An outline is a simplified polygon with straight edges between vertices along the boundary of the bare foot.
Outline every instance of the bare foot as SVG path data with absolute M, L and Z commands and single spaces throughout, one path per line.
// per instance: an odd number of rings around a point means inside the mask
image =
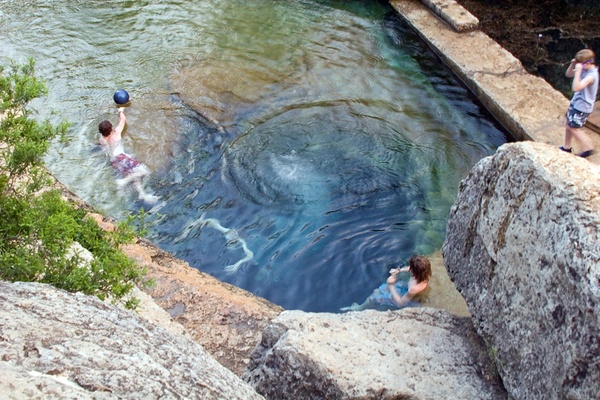
M 352 305 L 350 306 L 340 308 L 341 311 L 361 311 L 361 307 L 360 305 L 356 303 L 352 303 Z

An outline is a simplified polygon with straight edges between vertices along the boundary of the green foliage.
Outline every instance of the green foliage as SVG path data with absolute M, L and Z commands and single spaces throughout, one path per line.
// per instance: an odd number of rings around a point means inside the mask
M 60 191 L 51 187 L 52 181 L 43 166 L 42 158 L 47 151 L 52 139 L 64 133 L 68 126 L 64 123 L 55 128 L 48 122 L 39 123 L 31 118 L 26 106 L 33 99 L 46 94 L 45 84 L 34 76 L 34 62 L 30 60 L 26 65 L 12 65 L 8 71 L 0 66 L 0 96 L 2 116 L 0 123 L 0 246 L 0 279 L 11 281 L 31 281 L 47 283 L 72 292 L 78 291 L 104 299 L 109 298 L 115 302 L 123 301 L 128 308 L 135 308 L 139 300 L 127 297 L 136 284 L 150 284 L 145 278 L 146 272 L 120 251 L 119 246 L 132 241 L 135 236 L 133 228 L 134 222 L 144 225 L 144 214 L 132 217 L 119 225 L 114 232 L 103 231 L 95 221 L 87 217 L 85 211 L 62 199 Z

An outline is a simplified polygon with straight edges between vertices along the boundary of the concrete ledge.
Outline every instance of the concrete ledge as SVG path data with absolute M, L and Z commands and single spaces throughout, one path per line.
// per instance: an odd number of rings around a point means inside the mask
M 589 117 L 585 127 L 587 127 L 592 130 L 598 133 L 600 133 L 600 102 L 596 102 L 594 109 L 594 110 Z
M 543 79 L 529 74 L 524 68 L 519 60 L 484 33 L 479 30 L 461 33 L 455 31 L 439 18 L 432 18 L 432 11 L 419 0 L 390 0 L 390 3 L 416 32 L 430 47 L 453 71 L 478 98 L 497 120 L 509 131 L 515 140 L 531 140 L 550 144 L 557 147 L 563 144 L 565 128 L 565 114 L 570 101 Z M 586 130 L 596 149 L 600 150 L 600 136 L 586 127 Z M 595 163 L 600 162 L 600 151 L 587 159 Z M 597 115 L 600 123 L 600 114 L 594 114 L 591 125 Z M 575 152 L 583 150 L 576 147 Z
M 459 4 L 452 0 L 420 0 L 443 20 L 451 26 L 452 26 L 455 31 L 462 32 L 473 30 L 478 28 L 479 24 L 479 20 Z

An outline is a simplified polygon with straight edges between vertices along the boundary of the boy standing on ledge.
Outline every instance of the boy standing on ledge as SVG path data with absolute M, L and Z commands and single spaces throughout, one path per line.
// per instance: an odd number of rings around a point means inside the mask
M 594 153 L 593 144 L 582 129 L 588 117 L 593 110 L 598 90 L 598 82 L 599 78 L 598 69 L 594 62 L 595 55 L 593 51 L 589 49 L 584 49 L 579 51 L 571 62 L 565 74 L 569 78 L 573 77 L 572 90 L 575 92 L 571 100 L 567 114 L 567 118 L 564 145 L 560 147 L 560 150 L 571 153 L 573 152 L 571 144 L 573 138 L 582 144 L 583 151 L 577 154 L 579 157 L 586 157 L 590 156 Z

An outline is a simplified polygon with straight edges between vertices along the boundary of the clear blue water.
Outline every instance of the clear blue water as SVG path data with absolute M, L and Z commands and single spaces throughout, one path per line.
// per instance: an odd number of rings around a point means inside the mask
M 248 290 L 286 308 L 329 312 L 362 300 L 386 278 L 389 267 L 404 263 L 413 253 L 430 254 L 442 247 L 447 216 L 461 179 L 475 162 L 491 153 L 508 139 L 478 102 L 400 20 L 385 1 L 333 1 L 215 0 L 198 2 L 170 1 L 61 2 L 32 0 L 25 5 L 0 0 L 0 16 L 4 28 L 0 35 L 4 59 L 36 58 L 39 72 L 49 83 L 50 96 L 33 104 L 41 117 L 56 122 L 64 118 L 73 122 L 67 143 L 56 143 L 46 161 L 51 171 L 75 193 L 105 213 L 118 218 L 148 205 L 117 189 L 108 163 L 96 146 L 98 122 L 106 118 L 116 121 L 112 93 L 119 88 L 127 89 L 132 97 L 125 140 L 126 148 L 154 171 L 148 187 L 162 199 L 150 212 L 150 240 L 204 272 Z M 234 273 L 225 269 L 233 264 L 239 267 Z

